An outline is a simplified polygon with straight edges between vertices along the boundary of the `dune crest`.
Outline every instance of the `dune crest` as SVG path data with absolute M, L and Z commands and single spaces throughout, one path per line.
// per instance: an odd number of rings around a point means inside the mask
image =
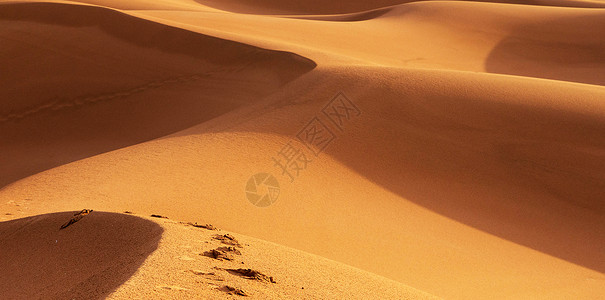
M 356 13 L 397 5 L 416 2 L 429 2 L 437 0 L 376 0 L 372 1 L 356 0 L 344 2 L 340 2 L 317 0 L 300 1 L 292 0 L 257 0 L 253 1 L 249 0 L 195 0 L 200 3 L 207 6 L 238 13 L 276 15 L 286 15 L 290 14 L 303 15 L 321 15 Z M 575 7 L 586 8 L 605 8 L 603 1 L 593 0 L 466 0 L 469 2 L 485 2 L 542 6 Z

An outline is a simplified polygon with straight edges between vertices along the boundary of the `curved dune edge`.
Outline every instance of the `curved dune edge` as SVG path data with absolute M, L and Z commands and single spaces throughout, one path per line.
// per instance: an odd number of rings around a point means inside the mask
M 382 8 L 389 6 L 398 5 L 415 2 L 435 1 L 437 0 L 382 0 L 366 1 L 362 0 L 348 1 L 346 3 L 316 0 L 301 1 L 291 0 L 279 1 L 281 0 L 231 0 L 227 1 L 221 0 L 195 0 L 201 4 L 226 11 L 240 13 L 253 14 L 282 15 L 287 14 L 310 15 L 321 15 L 357 13 Z M 465 0 L 469 2 L 485 2 L 528 5 L 545 6 L 573 7 L 592 8 L 605 8 L 605 4 L 601 1 L 587 0 Z
M 63 230 L 59 228 L 73 217 L 74 212 L 65 212 L 48 214 L 1 222 L 0 227 L 0 293 L 3 299 L 98 299 L 107 296 L 136 272 L 148 255 L 155 251 L 162 235 L 163 229 L 159 225 L 141 218 L 119 214 L 94 211 Z
M 368 65 L 417 69 L 453 70 L 522 76 L 599 85 L 605 85 L 605 62 L 601 54 L 605 49 L 601 36 L 592 29 L 605 27 L 605 10 L 457 1 L 422 1 L 356 14 L 333 16 L 283 18 L 255 15 L 243 15 L 226 13 L 137 11 L 132 13 L 137 16 L 207 34 L 220 36 L 268 48 L 286 49 L 312 59 L 320 65 Z M 308 32 L 323 32 L 309 36 Z M 274 30 L 274 28 L 287 28 L 287 30 Z
M 258 101 L 284 84 L 315 68 L 315 62 L 292 53 L 268 50 L 160 24 L 101 7 L 53 3 L 0 3 L 0 33 L 3 37 L 0 55 L 13 57 L 4 61 L 13 70 L 0 76 L 0 84 L 5 87 L 0 92 L 0 162 L 0 187 L 16 180 L 52 167 L 163 136 L 203 122 L 242 106 Z
M 151 254 L 135 275 L 107 298 L 112 299 L 142 298 L 149 299 L 219 299 L 227 297 L 229 293 L 227 286 L 239 289 L 254 299 L 439 299 L 435 297 L 383 277 L 314 255 L 257 239 L 219 229 L 209 230 L 170 220 L 150 219 L 162 225 L 164 233 L 157 251 Z M 251 280 L 225 269 L 253 269 L 273 278 L 274 283 L 261 280 Z M 236 252 L 230 252 L 224 248 L 233 246 L 216 239 L 217 235 L 221 236 L 228 235 L 233 238 L 240 246 L 235 246 Z M 231 260 L 217 259 L 208 256 L 208 252 L 214 249 L 223 249 Z

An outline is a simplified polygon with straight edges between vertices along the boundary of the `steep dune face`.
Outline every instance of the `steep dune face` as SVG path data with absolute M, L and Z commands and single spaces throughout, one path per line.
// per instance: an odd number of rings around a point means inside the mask
M 0 4 L 0 27 L 3 42 L 0 52 L 11 72 L 1 72 L 0 83 L 4 88 L 0 92 L 0 139 L 1 165 L 0 186 L 45 169 L 79 159 L 151 139 L 180 130 L 210 119 L 242 105 L 256 101 L 285 83 L 313 68 L 315 64 L 311 61 L 290 53 L 271 51 L 190 32 L 135 18 L 118 12 L 96 7 L 59 4 Z
M 136 217 L 111 213 L 93 212 L 70 226 L 60 230 L 61 225 L 65 224 L 73 215 L 72 211 L 42 215 L 0 223 L 0 292 L 3 299 L 68 299 L 79 298 L 94 299 L 106 296 L 130 277 L 139 267 L 148 255 L 156 249 L 163 230 L 158 224 Z

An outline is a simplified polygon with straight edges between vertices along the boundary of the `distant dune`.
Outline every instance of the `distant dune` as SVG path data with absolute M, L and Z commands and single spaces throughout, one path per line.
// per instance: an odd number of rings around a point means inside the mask
M 287 0 L 283 1 L 273 0 L 259 0 L 255 1 L 247 0 L 197 0 L 199 3 L 224 10 L 242 13 L 259 14 L 335 14 L 352 13 L 390 6 L 423 1 L 435 1 L 433 0 L 385 0 L 363 1 L 349 1 L 345 2 L 314 0 L 303 1 Z M 492 1 L 486 0 L 472 0 L 469 2 L 489 2 L 513 4 L 548 6 L 574 7 L 597 8 L 605 8 L 605 2 L 598 0 L 496 0 Z
M 605 293 L 605 37 L 605 2 L 584 0 L 470 1 L 335 1 L 90 0 L 75 2 L 0 1 L 0 60 L 9 72 L 0 72 L 0 269 L 16 276 L 0 282 L 0 293 L 13 298 L 64 298 L 71 296 L 162 299 L 244 297 L 263 299 L 299 298 L 410 299 L 440 297 L 451 299 L 597 299 Z M 61 231 L 67 218 L 85 207 L 95 211 Z M 63 238 L 70 251 L 55 252 L 44 240 Z M 238 237 L 243 248 L 223 246 L 224 234 Z M 211 223 L 225 232 L 186 225 L 192 221 Z

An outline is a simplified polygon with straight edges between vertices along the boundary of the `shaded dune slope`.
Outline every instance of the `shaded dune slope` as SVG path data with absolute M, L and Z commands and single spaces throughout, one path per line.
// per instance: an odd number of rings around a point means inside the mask
M 155 223 L 136 217 L 112 213 L 94 212 L 63 230 L 58 229 L 73 216 L 73 212 L 62 212 L 19 219 L 0 223 L 0 293 L 3 299 L 97 299 L 108 295 L 134 274 L 146 257 L 157 248 L 163 229 Z
M 97 7 L 46 3 L 0 4 L 0 37 L 2 44 L 0 55 L 12 72 L 0 73 L 0 84 L 4 87 L 0 92 L 0 145 L 2 172 L 0 176 L 0 186 L 48 168 L 171 133 L 210 119 L 245 104 L 256 101 L 286 83 L 315 67 L 314 62 L 291 53 L 272 51 L 207 36 L 129 16 L 119 12 Z

